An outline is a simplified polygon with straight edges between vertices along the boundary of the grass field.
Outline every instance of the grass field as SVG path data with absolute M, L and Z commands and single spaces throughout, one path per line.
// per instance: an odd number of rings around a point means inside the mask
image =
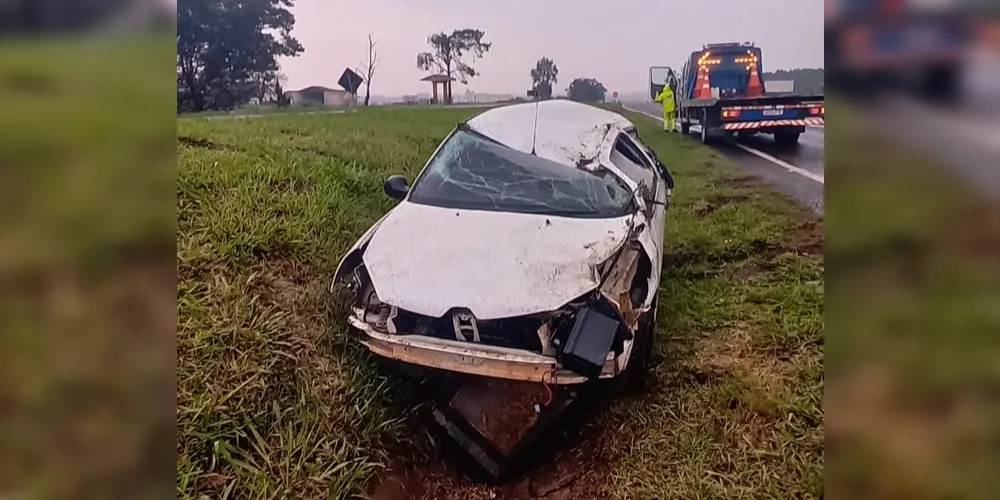
M 176 57 L 175 34 L 134 36 L 5 38 L 0 50 L 0 158 L 0 392 L 4 412 L 0 429 L 0 483 L 4 496 L 28 498 L 90 495 L 101 497 L 127 490 L 131 498 L 151 498 L 174 481 L 163 470 L 164 452 L 173 442 L 174 328 L 175 323 L 174 264 L 175 127 L 169 65 Z
M 528 498 L 541 481 L 540 472 L 516 485 L 493 487 L 472 485 L 432 460 L 407 459 L 424 441 L 406 431 L 411 413 L 392 409 L 398 380 L 377 372 L 368 358 L 343 342 L 346 327 L 326 289 L 338 259 L 363 231 L 393 205 L 381 192 L 383 179 L 394 172 L 413 176 L 455 123 L 477 112 L 472 109 L 373 109 L 347 115 L 276 116 L 251 120 L 179 120 L 178 125 L 178 258 L 177 487 L 179 496 L 342 498 L 370 491 L 387 466 L 406 469 L 416 498 Z M 668 218 L 665 269 L 660 292 L 658 360 L 654 382 L 646 395 L 606 405 L 582 439 L 558 460 L 572 465 L 550 498 L 818 498 L 823 492 L 823 224 L 807 211 L 737 172 L 724 158 L 688 139 L 664 134 L 654 122 L 630 115 L 678 181 Z
M 925 154 L 910 150 L 884 136 L 892 133 L 868 128 L 865 117 L 837 104 L 830 118 L 835 127 L 827 127 L 827 207 L 837 207 L 828 227 L 826 328 L 831 341 L 827 349 L 827 494 L 847 498 L 967 499 L 996 498 L 1000 487 L 995 471 L 1000 470 L 1000 449 L 994 445 L 1000 432 L 1000 410 L 996 397 L 1000 374 L 996 368 L 1000 353 L 1000 259 L 1000 202 L 987 198 Z

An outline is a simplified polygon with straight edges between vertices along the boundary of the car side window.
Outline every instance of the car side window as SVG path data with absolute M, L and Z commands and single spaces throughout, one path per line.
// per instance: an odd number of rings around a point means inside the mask
M 628 134 L 620 135 L 615 147 L 618 151 L 632 162 L 648 169 L 653 169 L 653 164 L 649 158 Z
M 626 134 L 620 134 L 611 155 L 611 161 L 627 176 L 637 183 L 645 185 L 652 190 L 656 185 L 656 175 L 654 170 L 649 162 L 630 140 Z
M 629 136 L 638 147 L 641 151 L 645 153 L 647 157 L 655 163 L 658 159 L 654 151 L 646 144 L 642 141 L 635 129 L 631 129 L 629 132 Z

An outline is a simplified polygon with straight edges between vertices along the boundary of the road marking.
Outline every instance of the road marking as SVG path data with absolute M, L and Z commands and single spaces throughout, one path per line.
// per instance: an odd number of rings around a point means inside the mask
M 795 166 L 789 163 L 760 151 L 738 143 L 733 144 L 749 153 L 771 162 L 789 171 L 803 176 L 821 184 L 825 184 L 823 175 L 814 173 L 804 169 Z M 652 114 L 623 105 L 624 109 L 641 114 L 656 120 L 662 122 L 664 118 Z M 693 128 L 698 126 L 692 125 Z
M 733 143 L 738 147 L 748 152 L 749 153 L 776 164 L 791 172 L 804 176 L 821 184 L 825 184 L 823 175 L 818 174 L 802 169 L 784 161 L 760 151 L 737 143 Z

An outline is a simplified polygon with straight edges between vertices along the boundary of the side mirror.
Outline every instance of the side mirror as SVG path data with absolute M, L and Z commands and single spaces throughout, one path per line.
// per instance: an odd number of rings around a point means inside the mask
M 657 159 L 657 165 L 661 178 L 665 181 L 666 185 L 669 190 L 674 190 L 674 180 L 672 176 L 666 166 L 661 162 Z
M 401 175 L 392 175 L 385 180 L 384 187 L 384 191 L 390 198 L 398 200 L 403 200 L 409 192 L 409 185 L 407 179 Z

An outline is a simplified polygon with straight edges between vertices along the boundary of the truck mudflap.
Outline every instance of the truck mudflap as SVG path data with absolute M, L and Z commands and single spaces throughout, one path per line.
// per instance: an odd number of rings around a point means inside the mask
M 773 120 L 769 120 L 742 122 L 731 122 L 722 124 L 723 130 L 752 130 L 777 127 L 815 127 L 824 126 L 824 118 L 807 118 L 805 119 Z

